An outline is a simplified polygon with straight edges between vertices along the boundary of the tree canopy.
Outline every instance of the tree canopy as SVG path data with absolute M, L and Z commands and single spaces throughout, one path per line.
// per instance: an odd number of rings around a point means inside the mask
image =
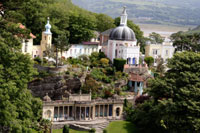
M 36 72 L 33 67 L 33 62 L 28 55 L 25 55 L 20 52 L 21 44 L 21 37 L 28 38 L 30 32 L 28 32 L 24 29 L 20 29 L 18 24 L 15 24 L 4 19 L 0 18 L 0 74 L 0 128 L 0 132 L 29 132 L 37 125 L 35 125 L 41 116 L 41 101 L 38 99 L 34 99 L 27 87 L 28 82 L 32 80 L 32 76 L 37 73 Z
M 199 74 L 200 68 L 200 54 L 192 52 L 183 52 L 175 54 L 173 58 L 169 60 L 168 65 L 169 69 L 167 73 L 162 77 L 158 77 L 149 81 L 150 87 L 147 91 L 148 94 L 151 98 L 143 103 L 137 105 L 130 115 L 132 120 L 141 130 L 145 130 L 151 132 L 200 132 L 200 104 L 199 100 L 200 94 L 200 72 Z
M 175 33 L 171 35 L 171 39 L 173 40 L 173 44 L 176 48 L 176 51 L 191 51 L 196 52 L 200 51 L 200 33 L 188 34 L 186 34 L 182 32 L 177 32 L 179 33 Z
M 158 44 L 162 44 L 164 42 L 164 38 L 159 34 L 154 32 L 152 32 L 149 36 L 151 43 Z

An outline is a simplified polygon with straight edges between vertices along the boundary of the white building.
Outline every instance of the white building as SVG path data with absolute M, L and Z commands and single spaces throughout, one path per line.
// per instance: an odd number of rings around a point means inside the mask
M 135 34 L 132 29 L 130 29 L 127 25 L 127 15 L 125 6 L 121 16 L 120 26 L 117 27 L 113 29 L 110 33 L 107 45 L 103 45 L 102 50 L 113 63 L 113 59 L 117 58 L 121 58 L 127 60 L 127 64 L 139 64 L 139 60 L 140 48 L 141 47 L 137 46 L 137 40 L 135 36 Z
M 73 57 L 71 58 L 76 58 L 82 55 L 85 55 L 90 56 L 91 54 L 91 53 L 95 52 L 99 52 L 101 48 L 101 47 L 98 42 L 84 42 L 80 44 L 73 44 L 70 48 L 69 50 L 64 52 L 64 57 L 66 58 Z
M 69 49 L 69 50 L 64 52 L 64 54 L 63 54 L 65 58 L 70 58 L 68 57 L 76 58 L 82 55 L 86 55 L 88 56 L 92 55 L 90 54 L 94 52 L 98 52 L 102 49 L 101 48 L 99 40 L 99 34 L 98 32 L 94 32 L 95 36 L 96 37 L 92 38 L 89 42 L 83 42 L 79 44 L 72 44 L 72 45 Z

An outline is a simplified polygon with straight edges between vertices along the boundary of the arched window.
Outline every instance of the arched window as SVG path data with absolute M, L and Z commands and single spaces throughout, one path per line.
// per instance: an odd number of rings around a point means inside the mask
M 46 115 L 49 120 L 51 117 L 51 111 L 49 109 L 47 112 L 46 110 Z
M 119 116 L 120 114 L 120 110 L 119 106 L 116 110 L 116 116 Z

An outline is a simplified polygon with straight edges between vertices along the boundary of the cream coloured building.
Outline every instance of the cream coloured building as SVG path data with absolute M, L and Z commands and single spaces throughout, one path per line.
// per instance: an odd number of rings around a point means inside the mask
M 161 44 L 147 44 L 145 48 L 145 55 L 146 57 L 149 56 L 153 57 L 154 59 L 161 58 L 165 61 L 163 62 L 167 62 L 167 59 L 172 58 L 175 51 L 175 47 L 174 47 L 172 42 L 168 39 L 164 39 L 166 40 Z
M 43 32 L 42 33 L 42 39 L 40 45 L 33 45 L 33 39 L 37 38 L 31 33 L 30 36 L 31 38 L 26 40 L 24 39 L 23 38 L 22 45 L 22 53 L 27 54 L 28 54 L 33 58 L 38 57 L 43 58 L 45 56 L 45 52 L 47 49 L 52 47 L 52 34 L 50 30 L 51 28 L 51 26 L 49 22 L 49 18 L 48 18 L 46 26 L 45 24 L 45 29 L 47 29 Z M 22 25 L 20 25 L 20 28 L 26 28 Z
M 44 119 L 48 119 L 55 122 L 56 121 L 75 121 L 86 120 L 107 119 L 122 119 L 123 107 L 124 100 L 115 98 L 109 99 L 98 99 L 92 100 L 91 98 L 91 94 L 70 94 L 67 99 L 63 100 L 55 101 L 51 101 L 51 99 L 47 94 L 44 98 L 43 105 L 43 115 L 42 115 Z

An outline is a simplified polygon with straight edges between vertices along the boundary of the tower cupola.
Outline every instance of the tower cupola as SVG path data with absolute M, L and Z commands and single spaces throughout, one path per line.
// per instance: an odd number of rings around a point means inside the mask
M 44 33 L 47 34 L 52 34 L 50 28 L 51 30 L 51 26 L 49 22 L 49 16 L 47 19 L 47 24 L 45 25 L 45 29 L 46 29 Z

